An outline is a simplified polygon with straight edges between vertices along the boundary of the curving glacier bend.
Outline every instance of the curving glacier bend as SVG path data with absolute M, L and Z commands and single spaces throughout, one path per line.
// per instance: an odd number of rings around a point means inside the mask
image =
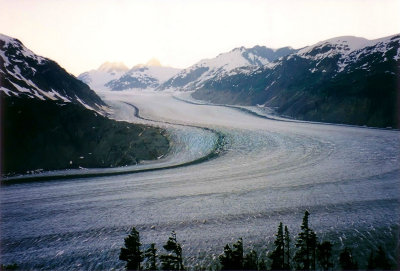
M 398 246 L 398 231 L 400 219 L 400 131 L 336 125 L 280 121 L 261 118 L 238 109 L 221 106 L 195 104 L 177 99 L 170 93 L 134 92 L 103 92 L 103 96 L 114 108 L 114 118 L 136 122 L 146 121 L 135 118 L 133 108 L 125 103 L 130 103 L 139 108 L 141 117 L 153 120 L 166 127 L 171 123 L 211 128 L 227 136 L 224 153 L 216 159 L 185 167 L 117 176 L 15 184 L 1 187 L 1 261 L 5 263 L 19 263 L 23 268 L 70 269 L 98 269 L 123 268 L 123 263 L 118 260 L 119 249 L 132 224 L 139 230 L 144 245 L 155 241 L 160 249 L 172 230 L 176 230 L 188 266 L 194 262 L 209 261 L 212 256 L 221 252 L 225 244 L 243 236 L 245 249 L 253 246 L 262 250 L 272 238 L 280 221 L 286 224 L 294 237 L 300 227 L 302 215 L 307 208 L 311 212 L 310 223 L 321 239 L 330 239 L 339 248 L 345 245 L 358 248 L 358 255 L 367 259 L 369 249 L 381 244 L 390 250 Z M 187 146 L 188 150 L 197 149 L 200 153 L 203 145 L 199 140 Z

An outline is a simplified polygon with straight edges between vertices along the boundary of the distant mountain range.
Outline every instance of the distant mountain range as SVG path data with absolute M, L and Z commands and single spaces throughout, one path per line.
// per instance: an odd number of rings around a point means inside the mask
M 175 68 L 162 66 L 156 59 L 152 59 L 148 63 L 136 65 L 130 70 L 122 70 L 118 73 L 113 70 L 108 71 L 101 68 L 104 64 L 98 69 L 83 73 L 77 77 L 89 85 L 95 90 L 116 90 L 139 89 L 149 89 L 164 90 L 169 89 L 192 90 L 201 87 L 203 83 L 211 78 L 218 77 L 234 73 L 236 68 L 242 68 L 246 70 L 270 64 L 278 58 L 297 51 L 289 47 L 286 47 L 274 50 L 263 46 L 256 46 L 252 48 L 239 47 L 229 52 L 220 54 L 215 58 L 202 60 L 190 67 L 182 70 Z
M 180 71 L 180 69 L 170 67 L 162 66 L 159 61 L 155 59 L 152 59 L 145 64 L 139 64 L 130 69 L 128 69 L 123 63 L 111 63 L 107 62 L 101 65 L 97 70 L 93 70 L 80 74 L 78 78 L 89 85 L 92 88 L 96 90 L 115 90 L 138 89 L 145 89 L 149 88 L 153 89 L 157 87 L 162 83 Z
M 214 58 L 202 60 L 186 69 L 171 71 L 169 79 L 167 75 L 161 79 L 154 75 L 153 68 L 145 66 L 135 67 L 122 75 L 104 84 L 108 89 L 119 90 L 134 88 L 151 88 L 161 91 L 165 90 L 194 91 L 192 97 L 216 103 L 266 106 L 274 108 L 279 114 L 298 119 L 383 127 L 399 127 L 399 81 L 400 35 L 395 35 L 374 40 L 351 36 L 336 37 L 299 49 L 288 47 L 273 49 L 262 46 L 256 46 L 252 48 L 236 48 L 229 52 L 220 54 Z
M 169 143 L 162 129 L 112 120 L 105 117 L 106 113 L 106 105 L 94 91 L 87 85 L 67 72 L 52 60 L 36 55 L 22 44 L 19 40 L 0 34 L 0 76 L 1 134 L 1 161 L 0 172 L 2 176 L 50 170 L 86 167 L 113 167 L 137 164 L 142 160 L 157 159 L 168 151 Z M 108 65 L 101 68 L 108 71 L 112 69 L 118 73 L 123 66 Z

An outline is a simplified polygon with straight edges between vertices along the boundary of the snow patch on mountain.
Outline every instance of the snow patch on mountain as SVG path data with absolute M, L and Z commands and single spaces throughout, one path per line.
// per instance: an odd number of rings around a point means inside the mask
M 347 54 L 342 54 L 338 61 L 338 65 L 339 67 L 338 72 L 344 72 L 347 66 L 358 61 L 362 61 L 362 59 L 374 54 L 380 54 L 380 59 L 384 61 L 388 61 L 386 54 L 395 46 L 399 47 L 400 41 L 400 35 L 395 35 L 383 38 L 374 40 L 368 40 L 364 43 L 364 47 L 359 48 L 355 48 L 354 50 Z M 360 67 L 363 69 L 368 69 L 373 63 L 367 62 Z M 398 60 L 400 51 L 399 53 L 398 48 L 396 53 L 393 57 L 394 60 Z
M 338 73 L 344 71 L 349 64 L 354 62 L 367 55 L 380 52 L 380 53 L 385 54 L 395 42 L 399 42 L 400 37 L 398 34 L 374 40 L 370 40 L 363 38 L 351 36 L 343 36 L 334 38 L 319 42 L 311 46 L 300 49 L 296 55 L 307 59 L 318 60 L 322 60 L 330 58 L 337 58 Z M 393 57 L 396 61 L 398 58 L 399 52 Z M 364 69 L 368 64 L 366 63 Z
M 23 56 L 27 58 L 30 58 L 36 61 L 40 64 L 41 64 L 46 61 L 46 58 L 37 55 L 27 48 L 17 39 L 7 36 L 3 34 L 0 34 L 0 40 L 4 43 L 2 52 L 2 56 L 5 61 L 5 65 L 6 67 L 11 64 L 5 56 L 3 52 L 9 48 L 13 47 L 17 49 L 15 56 L 10 58 L 10 60 L 14 60 L 15 62 L 19 62 L 18 57 L 22 55 Z

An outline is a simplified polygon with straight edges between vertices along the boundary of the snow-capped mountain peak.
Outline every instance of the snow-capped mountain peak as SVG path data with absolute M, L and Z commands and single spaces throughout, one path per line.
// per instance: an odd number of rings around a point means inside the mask
M 110 72 L 108 73 L 115 72 L 125 72 L 129 70 L 129 68 L 122 62 L 106 62 L 102 64 L 101 64 L 97 70 L 99 71 L 106 72 Z
M 355 62 L 364 57 L 373 53 L 378 52 L 385 54 L 399 41 L 399 34 L 378 39 L 370 40 L 363 38 L 351 36 L 343 36 L 334 38 L 319 42 L 311 46 L 300 49 L 297 55 L 306 59 L 318 61 L 330 59 L 335 59 L 336 65 L 338 67 L 337 71 L 340 72 L 346 70 L 349 64 Z M 400 52 L 394 53 L 394 59 L 398 58 Z M 364 68 L 368 68 L 369 64 L 366 61 Z M 317 69 L 313 69 L 314 72 Z
M 145 65 L 141 64 L 135 66 L 120 77 L 116 79 L 109 81 L 104 85 L 112 90 L 138 89 L 155 88 L 159 86 L 159 85 L 179 72 L 181 70 L 175 68 L 162 66 L 158 60 L 153 58 L 154 59 L 149 60 Z
M 202 67 L 208 67 L 210 71 L 211 70 L 216 70 L 221 68 L 225 70 L 225 71 L 229 71 L 239 67 L 246 66 L 250 64 L 248 60 L 244 57 L 243 58 L 243 53 L 246 49 L 243 47 L 238 47 L 240 48 L 236 48 L 229 52 L 220 54 L 216 57 L 211 59 L 206 59 L 202 60 L 193 66 Z M 265 64 L 269 62 L 266 59 Z
M 374 46 L 381 42 L 386 42 L 397 35 L 386 37 L 378 39 L 370 40 L 364 38 L 352 36 L 343 36 L 337 37 L 322 41 L 310 46 L 305 47 L 299 50 L 298 55 L 314 57 L 318 55 L 320 59 L 321 58 L 332 56 L 334 54 L 348 55 L 353 52 L 367 47 Z
M 146 66 L 155 66 L 160 67 L 162 66 L 159 60 L 155 58 L 153 58 L 149 60 L 145 65 Z
M 357 49 L 365 47 L 366 44 L 370 41 L 364 38 L 352 36 L 339 36 L 341 37 L 337 37 L 322 41 L 319 42 L 310 46 L 305 47 L 299 50 L 299 55 L 308 53 L 315 48 L 322 47 L 326 45 L 337 45 L 337 49 L 341 50 L 344 52 L 349 51 L 347 52 L 353 51 Z
M 106 62 L 101 64 L 98 69 L 85 72 L 79 75 L 78 79 L 89 85 L 92 89 L 97 90 L 105 90 L 109 89 L 104 85 L 107 83 L 122 76 L 126 72 L 130 69 L 122 62 Z

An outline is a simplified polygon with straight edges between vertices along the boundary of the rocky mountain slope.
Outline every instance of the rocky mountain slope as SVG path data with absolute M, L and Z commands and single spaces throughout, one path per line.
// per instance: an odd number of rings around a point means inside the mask
M 0 92 L 12 97 L 29 98 L 43 100 L 49 100 L 65 102 L 69 102 L 82 105 L 89 109 L 101 111 L 105 104 L 88 86 L 67 72 L 55 62 L 47 58 L 35 55 L 32 51 L 25 47 L 19 40 L 0 34 Z
M 193 95 L 196 98 L 219 103 L 226 103 L 250 105 L 263 105 L 276 108 L 278 113 L 299 119 L 384 127 L 399 127 L 399 102 L 400 34 L 376 40 L 370 40 L 354 37 L 340 37 L 320 42 L 278 59 L 267 65 L 250 70 L 241 71 L 237 69 L 235 73 L 207 79 Z
M 201 88 L 207 80 L 215 79 L 240 73 L 248 73 L 261 66 L 268 66 L 281 57 L 297 51 L 289 47 L 286 47 L 275 50 L 262 46 L 256 46 L 252 48 L 246 48 L 244 47 L 236 48 L 229 52 L 221 54 L 214 58 L 202 60 L 188 68 L 184 69 L 164 83 L 160 85 L 159 90 L 172 89 L 189 90 L 193 90 Z

